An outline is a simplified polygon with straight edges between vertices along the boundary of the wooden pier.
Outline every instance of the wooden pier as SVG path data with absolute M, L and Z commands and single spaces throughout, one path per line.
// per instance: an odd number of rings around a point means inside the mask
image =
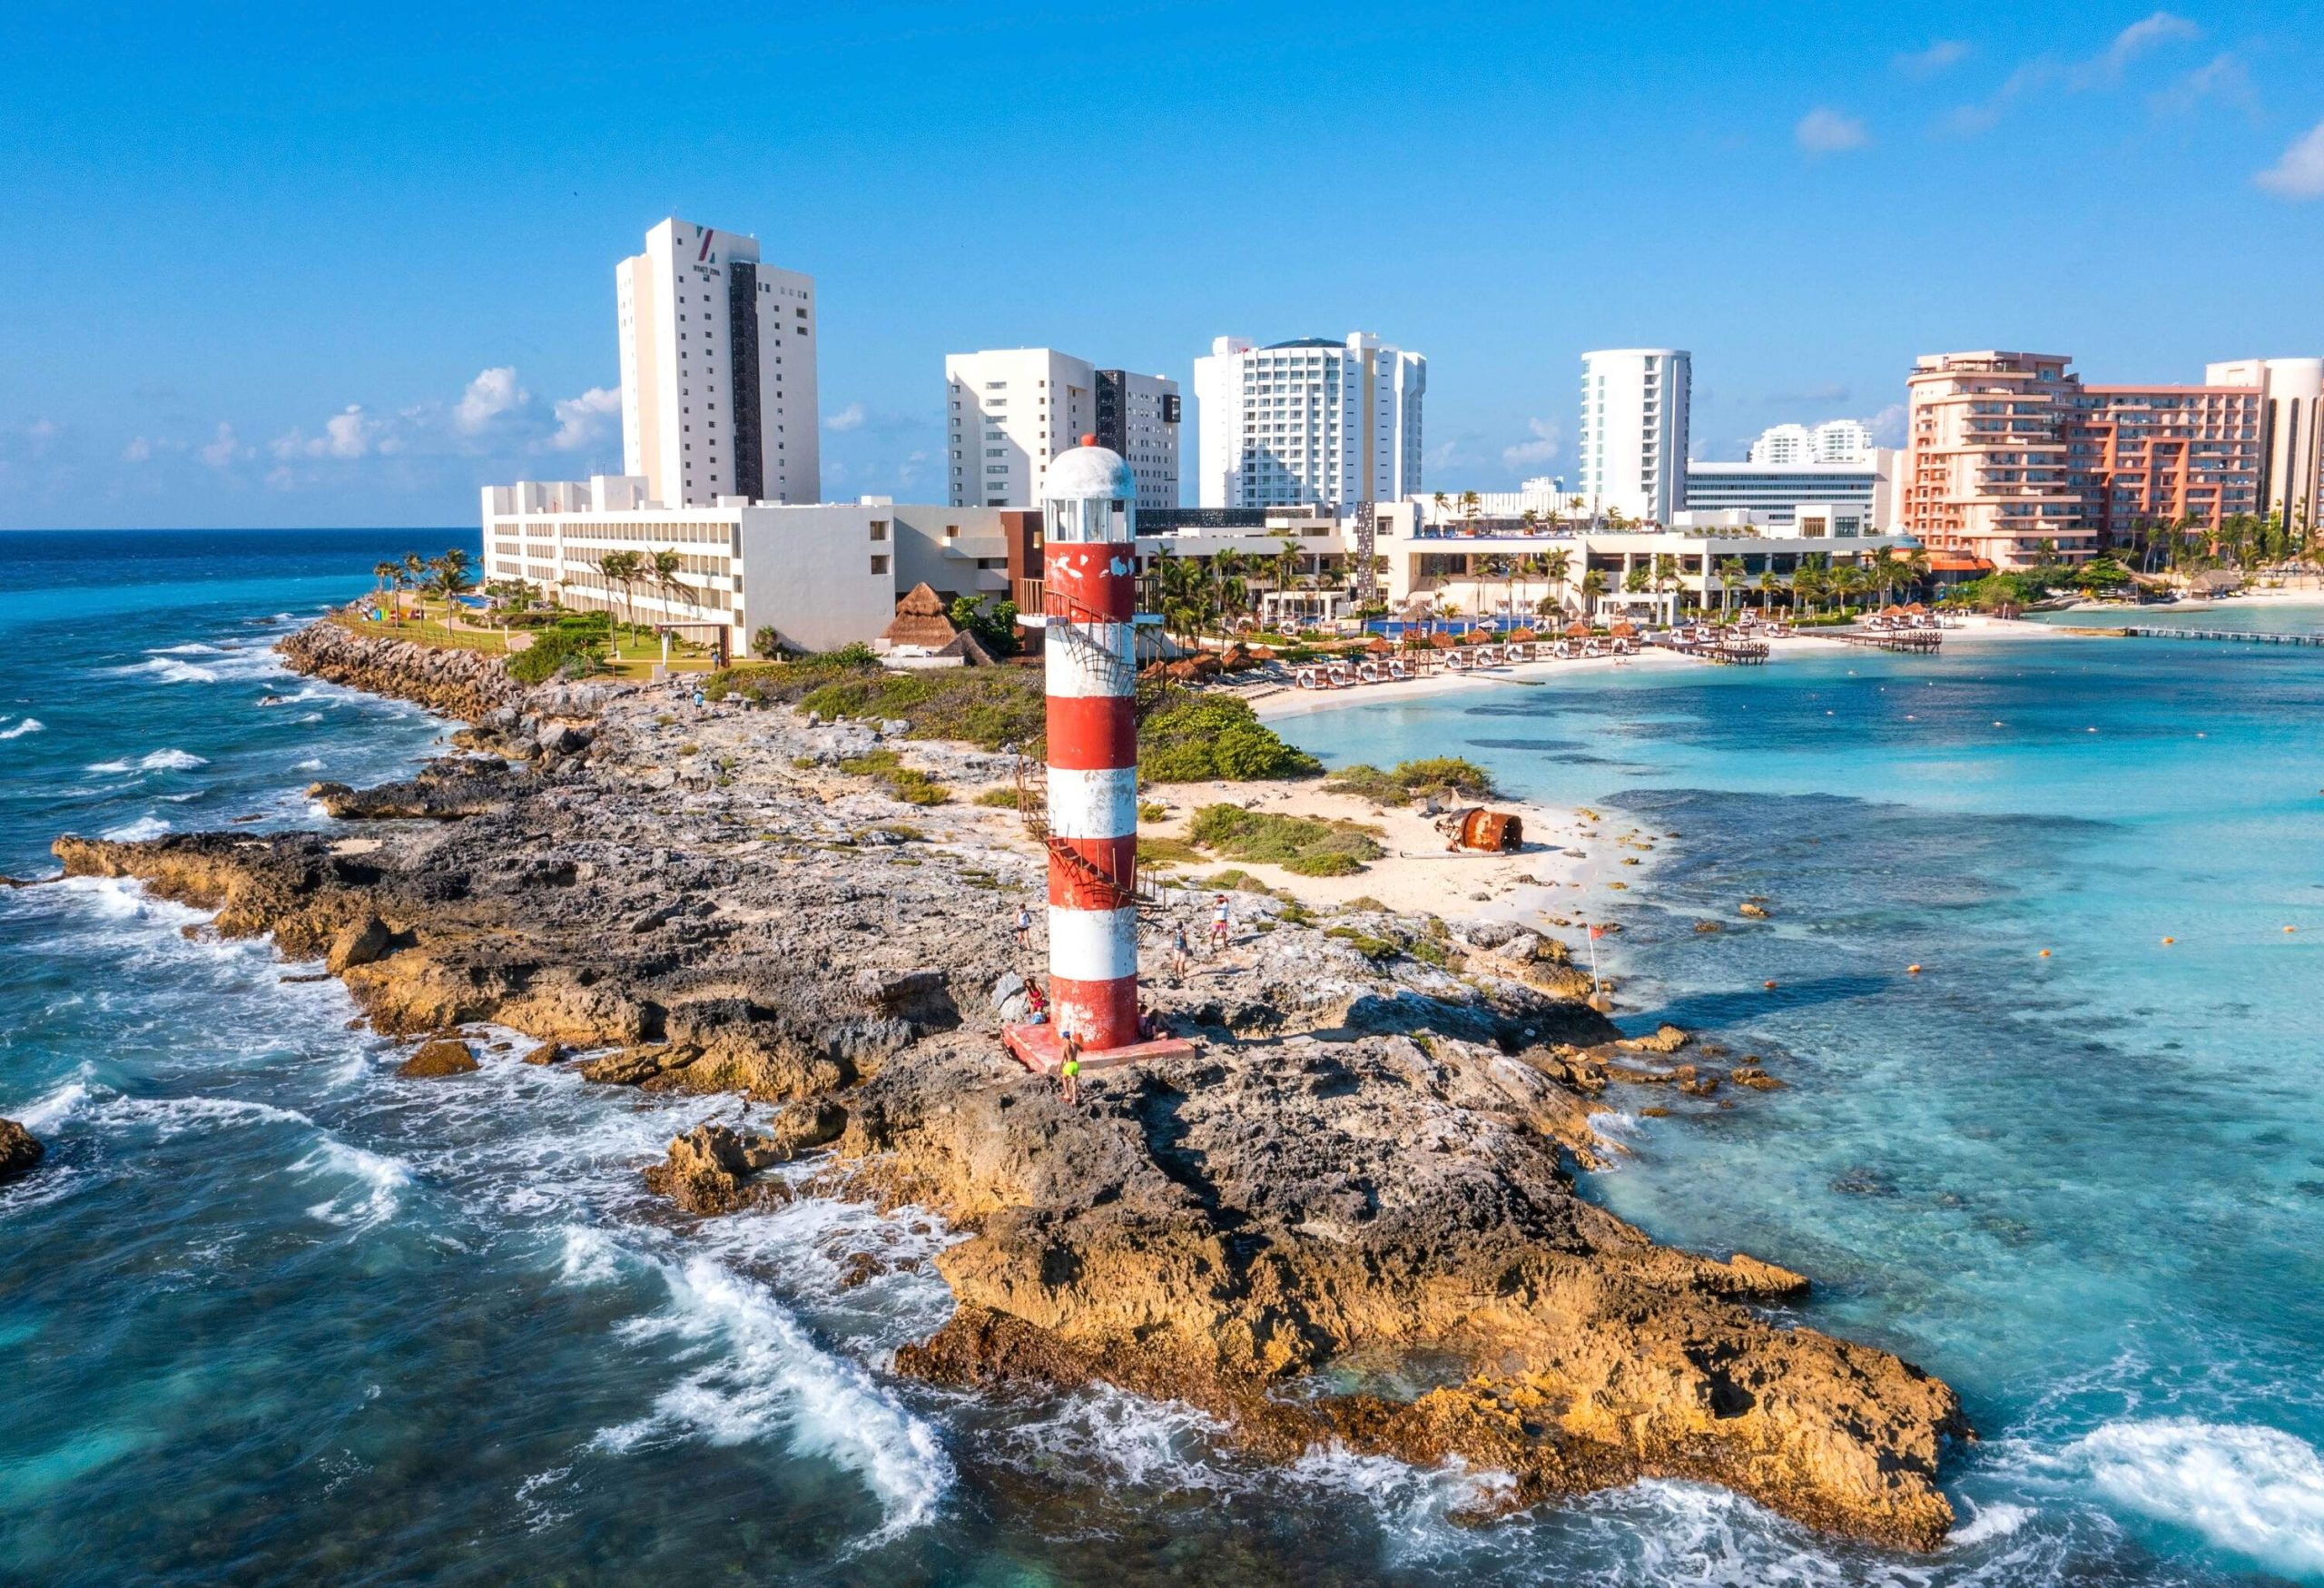
M 2177 626 L 2135 626 L 2099 631 L 2117 633 L 2123 636 L 2324 647 L 2324 633 L 2306 634 L 2299 633 L 2201 629 Z
M 1681 655 L 1721 666 L 1756 666 L 1767 664 L 1771 648 L 1766 642 L 1756 640 L 1731 640 L 1709 643 L 1697 643 L 1658 635 L 1648 642 Z
M 1942 632 L 1930 627 L 1891 630 L 1824 630 L 1819 636 L 1850 644 L 1891 652 L 1933 654 L 1942 646 Z

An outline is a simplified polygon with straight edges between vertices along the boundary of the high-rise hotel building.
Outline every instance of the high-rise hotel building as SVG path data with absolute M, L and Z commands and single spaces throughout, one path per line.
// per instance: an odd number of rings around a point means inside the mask
M 1088 435 L 1126 459 L 1136 479 L 1141 510 L 1178 506 L 1180 396 L 1175 380 L 1117 369 L 1098 369 L 1088 361 L 1048 348 L 985 350 L 947 355 L 949 499 L 951 505 L 1035 509 L 1042 503 L 1049 462 Z
M 647 232 L 644 252 L 622 261 L 616 270 L 625 474 L 645 478 L 648 498 L 667 508 L 706 506 L 728 497 L 783 503 L 814 503 L 820 495 L 816 343 L 818 326 L 813 279 L 763 264 L 753 237 L 704 227 L 673 217 Z
M 1198 407 L 1198 505 L 1205 508 L 1315 507 L 1336 511 L 1362 501 L 1392 502 L 1422 492 L 1423 404 L 1426 384 L 1426 359 L 1358 331 L 1341 340 L 1303 339 L 1259 347 L 1242 338 L 1217 337 L 1210 354 L 1195 360 L 1194 387 Z
M 1981 557 L 2002 568 L 2030 567 L 2050 555 L 2074 561 L 2106 547 L 2138 546 L 2151 530 L 2185 522 L 2205 525 L 2267 510 L 2268 397 L 2263 363 L 2211 366 L 2202 385 L 2085 385 L 2065 355 L 1985 350 L 1924 356 L 1908 379 L 1908 442 L 1899 527 L 1933 548 Z
M 2286 524 L 2302 531 L 2324 525 L 2324 358 L 2245 359 L 2206 365 L 2208 385 L 2250 387 L 2260 392 L 2260 511 L 2281 515 Z
M 1691 375 L 1690 353 L 1676 349 L 1599 350 L 1583 354 L 1578 491 L 1592 516 L 1618 512 L 1627 518 L 1668 525 L 1685 502 Z

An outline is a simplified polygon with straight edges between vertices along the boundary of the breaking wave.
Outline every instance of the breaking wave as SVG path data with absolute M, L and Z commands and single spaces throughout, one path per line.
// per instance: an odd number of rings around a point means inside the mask
M 308 1214 L 325 1222 L 356 1229 L 367 1229 L 393 1217 L 400 1206 L 400 1192 L 410 1181 L 409 1169 L 400 1160 L 327 1138 L 313 1150 L 290 1167 L 292 1172 L 318 1178 L 335 1178 L 353 1183 L 323 1201 L 308 1206 Z
M 759 1440 L 783 1427 L 794 1452 L 827 1457 L 858 1475 L 881 1501 L 887 1521 L 862 1544 L 881 1543 L 928 1522 L 954 1480 L 953 1466 L 931 1427 L 880 1388 L 862 1366 L 820 1348 L 763 1285 L 734 1273 L 711 1258 L 696 1257 L 679 1264 L 660 1264 L 675 1310 L 668 1323 L 676 1332 L 696 1338 L 722 1336 L 729 1348 L 724 1356 L 664 1393 L 645 1417 L 598 1433 L 596 1445 L 620 1453 L 658 1437 L 698 1437 L 716 1445 Z
M 2187 1418 L 2106 1423 L 2077 1442 L 2072 1452 L 2086 1463 L 2093 1486 L 2113 1502 L 2144 1515 L 2196 1532 L 2215 1546 L 2260 1561 L 2274 1569 L 2300 1576 L 2324 1575 L 2324 1463 L 2313 1446 L 2293 1435 L 2265 1425 L 2217 1424 Z
M 156 816 L 146 815 L 123 825 L 103 831 L 100 837 L 112 842 L 141 842 L 157 837 L 170 830 L 170 822 Z
M 44 731 L 44 725 L 39 719 L 28 716 L 0 731 L 0 740 L 9 740 Z

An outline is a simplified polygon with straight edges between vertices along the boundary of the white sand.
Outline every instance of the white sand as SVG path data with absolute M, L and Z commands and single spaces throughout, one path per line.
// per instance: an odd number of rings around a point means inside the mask
M 1147 874 L 1190 883 L 1234 868 L 1315 908 L 1333 908 L 1366 897 L 1399 912 L 1438 914 L 1450 920 L 1516 919 L 1538 929 L 1549 924 L 1539 917 L 1605 920 L 1638 870 L 1622 862 L 1645 856 L 1662 837 L 1641 832 L 1627 819 L 1602 819 L 1594 812 L 1501 799 L 1482 802 L 1491 810 L 1518 814 L 1523 822 L 1524 849 L 1513 854 L 1452 853 L 1431 817 L 1409 807 L 1381 807 L 1365 799 L 1326 792 L 1315 780 L 1285 784 L 1188 784 L 1151 787 L 1144 796 L 1167 807 L 1162 820 L 1140 823 L 1147 838 L 1183 838 L 1193 814 L 1206 804 L 1225 803 L 1271 814 L 1356 822 L 1371 828 L 1387 853 L 1359 873 L 1343 877 L 1304 877 L 1275 865 L 1209 858 Z

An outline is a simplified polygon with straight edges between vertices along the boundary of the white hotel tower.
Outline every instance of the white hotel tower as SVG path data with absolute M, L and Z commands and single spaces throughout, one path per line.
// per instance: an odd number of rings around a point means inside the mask
M 1600 350 L 1583 354 L 1579 492 L 1592 515 L 1617 512 L 1629 518 L 1667 525 L 1685 502 L 1690 384 L 1690 354 L 1673 349 Z
M 813 503 L 820 498 L 814 282 L 805 274 L 763 265 L 755 239 L 671 218 L 647 232 L 645 251 L 616 266 L 625 474 L 645 478 L 648 498 L 667 508 L 712 506 L 723 496 L 781 503 Z
M 1216 338 L 1211 354 L 1195 360 L 1194 389 L 1198 403 L 1198 505 L 1206 508 L 1258 508 L 1307 504 L 1334 510 L 1365 500 L 1390 502 L 1418 494 L 1422 488 L 1422 410 L 1426 381 L 1426 359 L 1358 331 L 1339 341 L 1307 338 L 1258 348 L 1241 338 Z

